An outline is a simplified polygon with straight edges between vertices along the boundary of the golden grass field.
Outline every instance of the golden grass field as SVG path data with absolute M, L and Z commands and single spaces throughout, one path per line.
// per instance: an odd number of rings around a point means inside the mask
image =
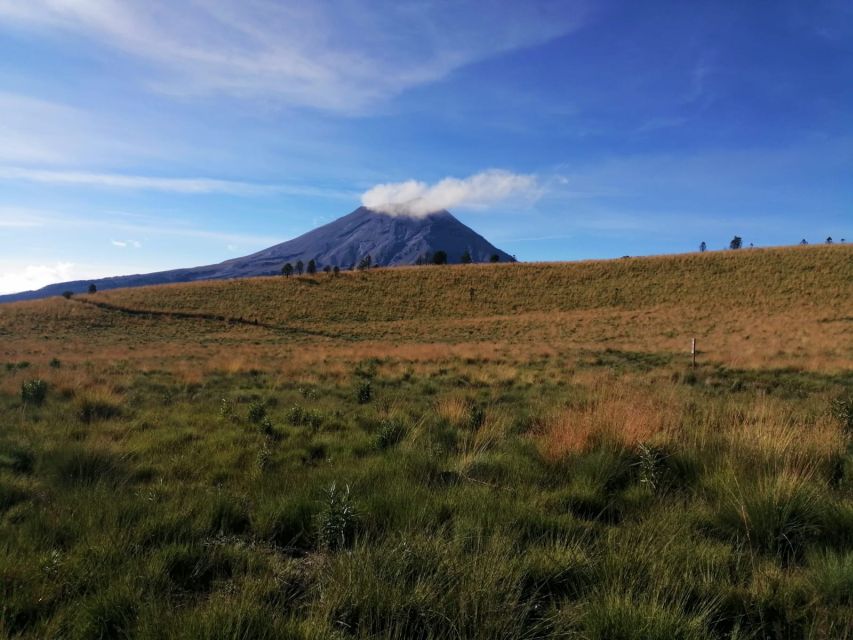
M 853 638 L 853 426 L 853 246 L 835 245 L 735 251 L 571 263 L 434 266 L 156 286 L 0 305 L 0 587 L 0 637 L 269 638 Z M 46 383 L 43 399 L 26 395 L 33 380 Z M 698 366 L 690 367 L 691 338 L 698 339 Z

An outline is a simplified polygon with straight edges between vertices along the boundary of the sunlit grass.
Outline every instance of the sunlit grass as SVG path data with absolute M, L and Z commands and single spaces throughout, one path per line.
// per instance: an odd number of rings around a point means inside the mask
M 131 314 L 61 299 L 0 307 L 0 636 L 31 638 L 688 638 L 851 638 L 850 593 L 853 538 L 853 457 L 844 403 L 851 393 L 849 247 L 818 247 L 562 265 L 508 265 L 371 271 L 308 281 L 267 279 L 110 292 L 93 298 L 124 306 L 257 317 L 275 328 L 193 318 Z M 41 402 L 25 401 L 21 388 L 34 379 L 47 384 Z M 700 363 L 692 370 L 685 348 L 691 335 L 700 337 Z

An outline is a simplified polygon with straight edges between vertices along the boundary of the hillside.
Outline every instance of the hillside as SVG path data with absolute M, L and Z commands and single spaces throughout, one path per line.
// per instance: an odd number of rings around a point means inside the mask
M 258 327 L 266 344 L 305 339 L 312 335 L 337 343 L 357 341 L 475 343 L 502 341 L 514 344 L 551 345 L 578 348 L 605 345 L 642 351 L 682 352 L 695 336 L 707 358 L 740 366 L 843 367 L 853 361 L 853 284 L 853 246 L 833 245 L 694 254 L 571 263 L 472 265 L 384 269 L 307 277 L 273 277 L 125 289 L 78 296 L 69 302 L 61 298 L 0 306 L 0 334 L 13 341 L 45 332 L 76 342 L 79 336 L 108 343 L 119 338 L 142 348 L 169 330 L 190 331 L 190 344 L 229 325 L 208 318 L 226 319 L 266 325 L 271 331 Z M 145 333 L 126 332 L 131 322 L 148 322 Z M 187 314 L 191 317 L 138 316 L 145 312 Z M 391 347 L 376 345 L 380 353 Z M 93 327 L 105 326 L 103 334 Z
M 636 309 L 658 306 L 693 307 L 697 312 L 720 306 L 734 306 L 763 310 L 788 308 L 792 305 L 837 310 L 849 308 L 853 279 L 853 246 L 785 248 L 732 252 L 718 252 L 568 263 L 527 263 L 375 270 L 342 274 L 338 279 L 327 275 L 287 279 L 280 277 L 110 291 L 96 299 L 140 309 L 197 311 L 257 318 L 266 322 L 356 322 L 462 318 L 553 311 L 560 312 L 600 308 Z
M 228 279 L 280 274 L 284 264 L 302 262 L 305 266 L 313 259 L 319 271 L 327 267 L 352 268 L 369 255 L 373 265 L 388 266 L 415 264 L 440 250 L 446 252 L 448 263 L 459 263 L 464 253 L 468 253 L 473 262 L 487 262 L 494 256 L 504 262 L 515 260 L 444 210 L 420 217 L 391 216 L 360 207 L 353 212 L 295 238 L 244 257 L 233 258 L 217 264 L 144 274 L 127 275 L 52 284 L 37 290 L 0 296 L 0 303 L 60 295 L 64 292 L 83 293 L 93 283 L 100 290 L 161 284 Z
M 849 246 L 815 246 L 558 264 L 454 265 L 154 286 L 0 305 L 0 638 L 254 639 L 441 640 L 463 639 L 706 640 L 852 638 L 850 588 L 853 563 L 853 251 Z M 694 337 L 700 346 L 695 368 L 688 353 Z

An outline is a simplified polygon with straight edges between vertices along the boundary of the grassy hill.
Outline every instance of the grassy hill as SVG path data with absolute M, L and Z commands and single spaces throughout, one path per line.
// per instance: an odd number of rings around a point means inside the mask
M 178 311 L 200 311 L 231 316 L 244 316 L 279 324 L 296 323 L 375 322 L 409 320 L 464 318 L 520 313 L 606 309 L 632 310 L 658 306 L 715 310 L 722 307 L 749 306 L 765 312 L 795 306 L 830 312 L 848 308 L 853 278 L 853 246 L 839 245 L 722 252 L 570 263 L 526 263 L 380 269 L 369 272 L 343 273 L 337 279 L 325 273 L 314 277 L 278 277 L 137 288 L 105 292 L 98 299 L 132 308 Z
M 139 288 L 0 306 L 0 636 L 86 638 L 853 638 L 853 397 L 853 247 L 835 245 L 556 264 L 513 264 L 406 268 Z M 690 367 L 689 345 L 694 336 L 699 344 L 698 367 Z

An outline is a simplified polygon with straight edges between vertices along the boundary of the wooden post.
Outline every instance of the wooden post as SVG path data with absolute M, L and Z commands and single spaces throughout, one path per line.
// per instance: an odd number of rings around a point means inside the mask
M 691 352 L 692 358 L 692 367 L 695 368 L 696 364 L 696 340 L 694 337 L 692 340 Z

